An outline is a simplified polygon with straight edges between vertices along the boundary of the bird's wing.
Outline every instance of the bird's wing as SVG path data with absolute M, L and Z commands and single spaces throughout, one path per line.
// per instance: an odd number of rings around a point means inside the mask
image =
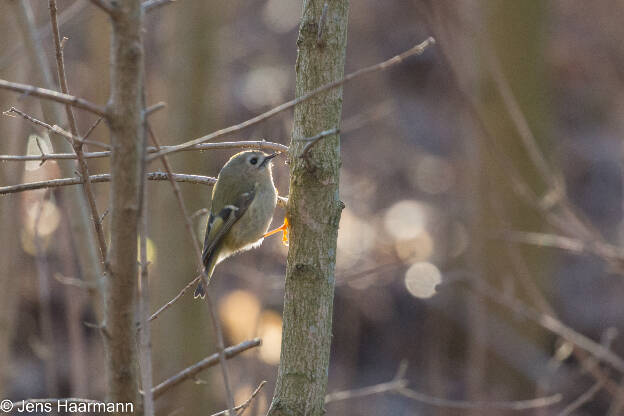
M 236 222 L 246 211 L 255 197 L 255 191 L 249 191 L 240 195 L 234 205 L 227 205 L 215 216 L 212 212 L 209 218 L 205 238 L 202 259 L 204 266 L 209 269 L 212 258 L 215 254 L 217 246 L 219 245 L 227 233 Z

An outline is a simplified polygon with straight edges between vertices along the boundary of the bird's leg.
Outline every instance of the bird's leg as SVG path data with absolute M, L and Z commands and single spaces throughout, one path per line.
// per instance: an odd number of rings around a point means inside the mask
M 264 234 L 263 238 L 265 238 L 281 231 L 283 233 L 282 237 L 282 241 L 284 245 L 288 246 L 288 231 L 289 225 L 288 220 L 285 216 L 284 220 L 284 224 L 279 227 Z

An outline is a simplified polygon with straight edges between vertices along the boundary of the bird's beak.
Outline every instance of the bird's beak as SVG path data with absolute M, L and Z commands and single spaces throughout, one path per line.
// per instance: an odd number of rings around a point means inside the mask
M 275 153 L 274 153 L 265 157 L 266 158 L 262 161 L 261 166 L 263 166 L 267 164 L 271 159 L 279 155 L 279 153 L 277 152 Z

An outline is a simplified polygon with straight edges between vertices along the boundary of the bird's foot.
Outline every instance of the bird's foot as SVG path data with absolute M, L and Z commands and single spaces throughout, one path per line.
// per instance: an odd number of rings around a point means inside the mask
M 285 216 L 284 220 L 284 224 L 279 227 L 264 234 L 263 238 L 265 238 L 281 231 L 282 233 L 282 243 L 286 246 L 288 246 L 288 233 L 289 225 L 288 220 Z

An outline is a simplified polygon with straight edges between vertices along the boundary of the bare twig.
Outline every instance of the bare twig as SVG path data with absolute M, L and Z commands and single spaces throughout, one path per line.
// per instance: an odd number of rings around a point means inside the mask
M 325 395 L 325 404 L 333 402 L 357 398 L 389 392 L 396 391 L 400 388 L 407 386 L 407 381 L 404 377 L 407 370 L 407 361 L 403 360 L 400 364 L 396 374 L 391 381 L 358 389 L 342 391 L 332 393 Z
M 97 118 L 97 119 L 89 128 L 85 134 L 83 138 L 83 141 L 85 141 L 91 134 L 100 123 L 103 119 L 101 116 Z
M 399 388 L 398 394 L 425 404 L 438 407 L 461 409 L 488 409 L 511 410 L 521 410 L 532 409 L 551 406 L 561 401 L 563 395 L 559 394 L 527 400 L 513 401 L 482 401 L 484 402 L 471 401 L 451 400 L 434 397 L 406 388 Z
M 224 349 L 223 335 L 214 304 L 209 293 L 206 297 L 206 302 L 209 309 L 211 320 L 216 336 L 216 343 L 218 350 L 220 366 L 222 372 L 228 407 L 230 414 L 234 414 L 234 398 L 231 390 Z M 206 272 L 203 266 L 202 257 L 202 253 L 191 219 L 186 211 L 186 207 L 179 188 L 172 177 L 171 170 L 167 157 L 165 155 L 162 159 L 163 165 L 170 178 L 170 181 L 174 195 L 177 199 L 180 210 L 184 218 L 188 235 L 191 240 L 197 257 L 197 261 L 204 281 L 209 280 L 205 277 Z M 147 129 L 156 148 L 160 151 L 160 145 L 149 124 L 146 122 Z M 167 304 L 171 307 L 175 300 Z
M 185 285 L 177 295 L 161 307 L 151 315 L 149 321 L 156 319 L 160 314 L 169 308 L 175 303 L 193 286 L 200 281 L 201 275 L 199 275 Z
M 588 352 L 598 360 L 602 362 L 607 363 L 624 374 L 624 360 L 607 348 L 569 327 L 565 325 L 559 320 L 554 317 L 538 311 L 525 305 L 517 299 L 513 299 L 494 288 L 486 282 L 482 281 L 478 288 L 474 285 L 470 286 L 471 289 L 484 296 L 496 303 L 511 310 L 519 315 L 531 320 L 539 325 L 573 344 L 578 347 Z
M 367 67 L 361 69 L 349 74 L 343 78 L 334 82 L 329 83 L 292 100 L 282 104 L 268 111 L 248 120 L 236 125 L 225 128 L 204 136 L 186 142 L 172 147 L 150 156 L 147 161 L 153 160 L 166 154 L 174 152 L 236 132 L 263 121 L 295 106 L 321 93 L 340 86 L 354 79 L 366 74 L 377 71 L 382 71 L 402 62 L 409 57 L 422 54 L 430 45 L 435 43 L 434 38 L 430 37 L 423 42 L 392 58 L 377 64 Z
M 12 112 L 19 115 L 28 121 L 40 126 L 67 139 L 71 143 L 77 142 L 78 143 L 84 143 L 86 142 L 75 134 L 69 132 L 63 129 L 57 125 L 51 125 L 43 121 L 29 115 L 18 109 L 12 106 L 10 109 L 3 112 L 4 115 L 11 115 Z M 89 141 L 90 144 L 96 145 L 103 148 L 110 149 L 109 145 L 99 142 Z M 78 159 L 78 155 L 72 154 L 72 159 Z M 46 155 L 45 160 L 50 160 Z
M 167 157 L 163 157 L 162 162 L 163 166 L 169 177 L 169 180 L 171 184 L 173 193 L 176 198 L 181 213 L 184 219 L 187 232 L 190 237 L 197 256 L 199 260 L 199 264 L 201 264 L 201 249 L 193 227 L 192 220 L 189 216 L 179 187 L 172 176 L 172 171 Z M 160 144 L 149 123 L 146 123 L 148 133 L 157 151 L 161 150 Z
M 205 143 L 180 150 L 185 151 L 217 149 L 254 149 L 278 152 L 288 152 L 288 147 L 278 143 L 269 142 L 261 140 L 262 141 L 239 141 L 212 143 Z M 0 155 L 0 161 L 15 161 L 22 162 L 36 160 L 42 160 L 41 156 L 37 155 Z M 58 154 L 48 154 L 45 160 L 70 160 L 78 158 L 74 153 L 60 153 Z M 110 157 L 111 151 L 102 151 L 100 152 L 86 152 L 83 154 L 86 159 L 97 158 Z M 147 153 L 154 153 L 158 152 L 157 147 L 147 147 Z M 160 149 L 166 150 L 174 146 L 160 146 Z M 90 144 L 90 142 L 83 139 L 84 144 Z M 98 142 L 97 143 L 107 147 L 108 145 Z
M 54 179 L 8 186 L 0 187 L 0 195 L 39 189 L 82 184 L 84 179 L 78 177 L 70 178 Z M 173 173 L 172 176 L 176 182 L 183 182 L 207 185 L 214 185 L 216 178 L 197 175 L 190 175 Z M 111 182 L 111 174 L 98 174 L 89 176 L 91 183 Z M 154 180 L 158 181 L 169 180 L 169 175 L 164 172 L 151 172 L 146 175 L 149 180 Z
M 311 137 L 306 138 L 298 139 L 300 141 L 304 141 L 308 142 L 304 147 L 300 156 L 300 158 L 306 159 L 308 154 L 312 147 L 316 145 L 320 140 L 328 136 L 339 134 L 340 130 L 337 128 L 331 128 L 333 129 L 326 130 L 315 135 Z
M 565 407 L 562 411 L 557 414 L 559 416 L 568 416 L 588 402 L 592 400 L 594 397 L 603 387 L 607 378 L 606 377 L 599 379 L 586 391 Z M 617 335 L 617 330 L 614 328 L 608 328 L 603 335 L 602 340 L 602 345 L 607 349 L 611 348 L 612 343 Z M 610 412 L 607 416 L 611 416 Z
M 100 106 L 81 98 L 51 90 L 30 85 L 11 82 L 0 79 L 0 89 L 4 89 L 13 91 L 27 95 L 57 102 L 64 104 L 68 104 L 74 107 L 82 109 L 91 112 L 100 116 L 106 116 L 106 109 Z
M 176 386 L 185 380 L 194 378 L 200 372 L 208 368 L 219 364 L 219 354 L 215 353 L 188 367 L 171 377 L 160 383 L 151 390 L 155 400 L 172 388 Z M 230 359 L 247 350 L 261 345 L 261 341 L 258 337 L 254 339 L 245 341 L 239 344 L 224 349 L 224 354 L 226 359 Z
M 87 164 L 83 156 L 82 146 L 83 142 L 79 139 L 73 141 L 72 144 L 78 160 L 78 168 L 81 176 L 84 180 L 83 185 L 84 192 L 90 208 L 94 228 L 98 241 L 101 261 L 105 262 L 107 250 L 106 241 L 95 199 L 89 178 L 89 172 Z M 56 0 L 49 0 L 50 19 L 51 23 L 55 47 L 58 76 L 62 93 L 66 94 L 69 92 L 65 70 L 63 54 L 57 18 L 57 11 Z M 70 104 L 66 104 L 65 108 L 72 136 L 77 138 L 78 134 L 75 116 L 72 108 Z
M 66 191 L 63 200 L 69 204 L 65 207 L 72 213 L 68 217 L 76 260 L 80 266 L 81 273 L 86 280 L 92 282 L 98 282 L 102 274 L 102 265 L 100 256 L 97 248 L 98 244 L 94 234 L 90 231 L 92 227 L 88 204 L 81 189 L 72 189 Z M 42 42 L 44 35 L 35 25 L 35 20 L 31 6 L 31 2 L 24 0 L 16 0 L 8 3 L 14 6 L 15 16 L 18 22 L 18 26 L 23 38 L 23 44 L 20 49 L 27 52 L 29 66 L 33 71 L 34 82 L 50 90 L 54 90 L 56 85 Z M 41 107 L 43 118 L 48 124 L 62 123 L 63 115 L 55 101 L 45 100 L 37 100 Z M 94 311 L 99 322 L 102 314 L 102 301 L 97 295 L 102 292 L 92 291 Z M 74 175 L 74 167 L 68 164 L 60 165 L 60 169 L 65 178 Z M 68 141 L 59 141 L 59 146 L 66 152 L 73 152 L 71 145 Z M 52 33 L 47 22 L 44 33 Z M 71 7 L 66 10 L 72 10 L 72 14 L 81 8 Z M 55 133 L 51 138 L 58 139 L 62 137 Z M 83 5 L 87 2 L 81 1 L 75 3 Z
M 266 383 L 266 381 L 262 381 L 256 389 L 252 393 L 250 397 L 242 404 L 234 407 L 233 410 L 238 412 L 236 416 L 242 416 L 242 415 L 262 388 Z M 223 416 L 231 414 L 231 410 L 224 410 L 211 415 L 212 416 Z
M 599 241 L 583 241 L 579 239 L 554 234 L 533 232 L 509 231 L 504 233 L 504 237 L 513 242 L 534 245 L 544 247 L 551 247 L 573 252 L 577 254 L 592 254 L 602 259 L 624 261 L 624 251 L 619 247 Z
M 448 50 L 443 30 L 443 23 L 437 18 L 429 13 L 425 13 L 434 34 L 440 41 L 439 54 L 444 64 L 449 70 L 450 78 L 471 118 L 482 133 L 475 136 L 482 141 L 483 148 L 490 153 L 493 161 L 506 173 L 505 177 L 509 180 L 512 189 L 520 199 L 525 201 L 543 215 L 546 221 L 567 235 L 578 236 L 584 239 L 600 239 L 596 232 L 581 219 L 575 217 L 575 210 L 562 200 L 564 193 L 552 189 L 547 194 L 559 195 L 556 199 L 562 206 L 563 213 L 554 211 L 555 205 L 551 202 L 547 205 L 543 203 L 544 199 L 539 198 L 524 179 L 512 161 L 501 147 L 499 142 L 493 134 L 480 110 L 476 101 L 462 81 L 461 73 L 457 68 Z M 605 387 L 613 392 L 612 383 L 601 371 L 599 367 L 589 367 L 585 364 L 588 352 L 575 346 L 574 354 L 581 363 L 596 379 L 605 381 Z M 531 294 L 538 294 L 533 299 L 538 301 L 541 311 L 554 317 L 553 309 L 539 292 L 533 289 L 534 285 L 526 279 L 521 279 Z M 520 258 L 515 255 L 516 261 Z M 526 266 L 523 271 L 526 272 Z
M 167 107 L 167 104 L 162 101 L 146 108 L 145 109 L 143 113 L 146 118 L 156 112 Z
M 375 385 L 353 390 L 335 392 L 326 395 L 325 400 L 326 404 L 338 401 L 346 400 L 390 392 L 397 392 L 402 388 L 407 386 L 407 380 L 404 379 L 400 379 Z
M 601 389 L 603 385 L 603 381 L 597 381 L 586 391 L 557 414 L 559 416 L 568 416 L 576 410 L 592 399 Z

